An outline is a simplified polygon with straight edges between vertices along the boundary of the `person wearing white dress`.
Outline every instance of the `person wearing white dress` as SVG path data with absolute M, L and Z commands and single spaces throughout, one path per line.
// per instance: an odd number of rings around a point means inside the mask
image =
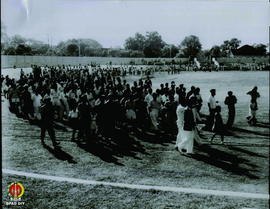
M 190 102 L 188 102 L 188 107 L 184 107 L 186 106 L 182 100 L 181 102 L 178 106 L 176 111 L 177 115 L 177 119 L 178 133 L 176 142 L 176 146 L 179 152 L 183 153 L 184 154 L 191 154 L 193 153 L 193 149 L 194 139 L 195 131 L 194 133 L 195 124 Z
M 180 143 L 182 138 L 183 138 L 182 134 L 183 135 L 184 117 L 184 113 L 186 106 L 182 101 L 178 106 L 176 111 L 177 117 L 177 121 L 176 121 L 178 129 L 178 133 L 176 141 L 176 143 L 175 147 L 179 147 L 178 146 Z

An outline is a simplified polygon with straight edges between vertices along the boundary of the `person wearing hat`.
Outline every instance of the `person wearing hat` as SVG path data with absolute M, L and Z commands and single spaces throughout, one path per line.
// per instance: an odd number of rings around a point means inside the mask
M 225 99 L 224 103 L 228 106 L 228 116 L 227 125 L 226 123 L 227 128 L 231 128 L 234 122 L 235 116 L 235 105 L 237 102 L 237 98 L 234 96 L 232 91 L 230 91 L 229 90 L 228 95 Z
M 212 127 L 214 122 L 214 118 L 216 107 L 216 98 L 215 100 L 216 91 L 215 89 L 211 89 L 210 92 L 211 94 L 208 100 L 209 114 L 208 122 L 208 126 L 207 126 L 209 130 L 210 128 L 210 131 Z
M 41 107 L 41 142 L 44 146 L 45 144 L 44 140 L 45 136 L 47 130 L 48 132 L 48 133 L 52 141 L 54 147 L 55 147 L 61 143 L 56 142 L 55 136 L 55 132 L 53 127 L 54 115 L 54 109 L 49 96 L 45 95 L 43 100 L 44 102 L 44 103 Z

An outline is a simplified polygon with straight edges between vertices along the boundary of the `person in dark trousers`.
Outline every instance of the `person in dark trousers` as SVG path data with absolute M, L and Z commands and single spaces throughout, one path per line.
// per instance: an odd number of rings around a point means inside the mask
M 214 117 L 214 124 L 212 129 L 214 133 L 214 134 L 211 139 L 211 141 L 210 139 L 211 144 L 216 135 L 220 135 L 221 137 L 221 144 L 224 144 L 224 140 L 225 126 L 224 126 L 222 118 L 220 112 L 221 112 L 221 108 L 222 107 L 218 106 L 217 105 Z
M 45 144 L 44 140 L 45 136 L 47 130 L 52 142 L 54 147 L 55 147 L 61 143 L 57 142 L 56 141 L 55 136 L 55 132 L 53 127 L 54 115 L 54 109 L 52 104 L 50 100 L 50 97 L 46 96 L 44 98 L 44 103 L 41 107 L 41 142 L 44 146 Z
M 177 118 L 176 111 L 178 105 L 177 102 L 174 101 L 174 97 L 173 95 L 169 95 L 169 101 L 165 103 L 166 113 L 166 128 L 165 128 L 168 133 L 175 134 L 177 133 L 177 129 L 176 122 Z
M 227 128 L 231 128 L 234 122 L 235 116 L 235 105 L 237 102 L 237 98 L 234 96 L 232 91 L 230 91 L 229 90 L 228 95 L 225 99 L 224 103 L 228 106 L 228 116 L 227 125 L 226 123 Z
M 255 99 L 251 99 L 251 102 L 249 112 L 249 116 L 247 118 L 249 124 L 252 125 L 256 125 L 257 121 L 256 117 L 256 113 L 258 109 L 258 107 L 257 103 Z
M 91 116 L 91 108 L 86 96 L 87 95 L 83 95 L 81 98 L 81 101 L 78 106 L 79 120 L 79 126 L 80 138 L 81 138 L 86 142 L 88 143 L 89 141 L 90 134 Z
M 247 118 L 249 124 L 251 125 L 255 125 L 257 123 L 256 114 L 256 113 L 258 109 L 257 99 L 260 98 L 260 95 L 257 90 L 258 90 L 257 86 L 256 86 L 250 91 L 246 93 L 251 96 L 250 104 L 249 109 L 249 116 Z

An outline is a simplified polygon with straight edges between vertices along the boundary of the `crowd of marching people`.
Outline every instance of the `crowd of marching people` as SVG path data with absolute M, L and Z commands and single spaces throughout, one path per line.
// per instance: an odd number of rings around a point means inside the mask
M 65 123 L 73 129 L 71 139 L 78 142 L 83 141 L 89 143 L 93 137 L 100 135 L 106 138 L 110 138 L 116 128 L 131 127 L 135 127 L 143 131 L 151 130 L 157 133 L 165 133 L 177 135 L 176 148 L 183 153 L 193 153 L 193 141 L 199 145 L 203 142 L 198 125 L 202 123 L 206 124 L 206 129 L 214 132 L 212 139 L 217 135 L 221 135 L 221 140 L 223 143 L 225 126 L 220 115 L 220 107 L 215 100 L 216 89 L 212 89 L 208 102 L 209 110 L 210 115 L 206 117 L 200 112 L 203 102 L 200 92 L 200 88 L 192 86 L 189 90 L 182 84 L 176 85 L 174 81 L 170 83 L 161 83 L 159 88 L 153 89 L 151 80 L 149 74 L 145 73 L 145 79 L 141 79 L 134 81 L 132 85 L 126 81 L 123 72 L 120 68 L 102 68 L 98 66 L 89 68 L 85 66 L 81 66 L 75 69 L 68 66 L 50 67 L 45 67 L 33 66 L 33 72 L 28 74 L 21 71 L 20 78 L 17 80 L 1 76 L 2 92 L 9 101 L 9 107 L 11 112 L 15 113 L 20 117 L 33 121 L 40 121 L 41 131 L 41 141 L 43 145 L 46 131 L 48 131 L 54 146 L 59 145 L 55 138 L 54 127 L 54 122 L 56 121 Z M 232 92 L 228 92 L 225 102 L 229 110 L 229 116 L 226 127 L 230 128 L 233 124 L 235 115 L 235 105 L 238 101 Z M 259 96 L 256 89 L 249 92 L 252 98 L 253 104 Z M 255 120 L 253 116 L 248 120 Z

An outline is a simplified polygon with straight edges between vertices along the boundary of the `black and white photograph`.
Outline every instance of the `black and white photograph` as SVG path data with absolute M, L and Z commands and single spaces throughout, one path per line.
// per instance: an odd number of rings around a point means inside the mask
M 267 0 L 69 0 L 1 0 L 1 96 L 2 208 L 57 209 L 248 209 L 269 209 L 269 138 L 270 134 L 269 107 L 269 64 L 270 4 Z

